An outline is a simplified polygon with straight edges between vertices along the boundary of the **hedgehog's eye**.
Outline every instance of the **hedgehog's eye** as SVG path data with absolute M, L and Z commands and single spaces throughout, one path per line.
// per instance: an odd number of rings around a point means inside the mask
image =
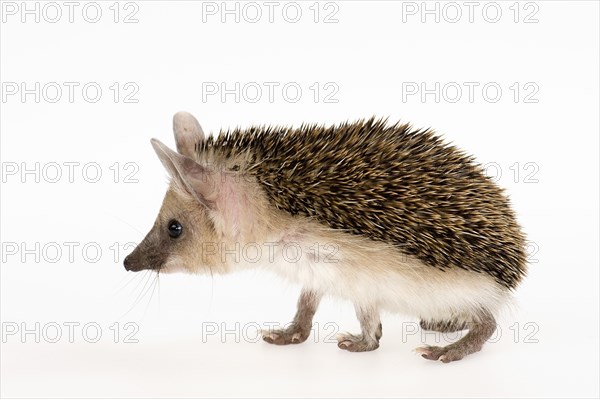
M 179 237 L 181 234 L 183 229 L 181 224 L 176 220 L 170 220 L 168 224 L 168 232 L 170 236 L 170 237 L 175 238 Z

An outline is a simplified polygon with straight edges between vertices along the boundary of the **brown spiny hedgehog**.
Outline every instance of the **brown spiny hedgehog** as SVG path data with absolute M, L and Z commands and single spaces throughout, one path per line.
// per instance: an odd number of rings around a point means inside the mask
M 264 331 L 264 341 L 276 344 L 302 343 L 307 339 L 318 304 L 324 294 L 352 300 L 361 325 L 361 334 L 341 334 L 337 346 L 353 352 L 377 349 L 382 332 L 379 313 L 384 310 L 419 317 L 422 328 L 444 332 L 470 330 L 462 339 L 448 346 L 417 348 L 424 358 L 449 362 L 479 350 L 496 328 L 495 316 L 506 304 L 526 271 L 525 240 L 506 196 L 485 174 L 472 157 L 447 144 L 430 131 L 373 119 L 327 127 L 306 124 L 298 128 L 260 127 L 230 131 L 207 137 L 194 117 L 182 112 L 174 116 L 174 130 L 178 153 L 153 138 L 152 144 L 172 179 L 154 227 L 124 263 L 127 270 L 185 271 L 193 273 L 227 272 L 255 267 L 265 268 L 303 286 L 296 315 L 287 329 Z

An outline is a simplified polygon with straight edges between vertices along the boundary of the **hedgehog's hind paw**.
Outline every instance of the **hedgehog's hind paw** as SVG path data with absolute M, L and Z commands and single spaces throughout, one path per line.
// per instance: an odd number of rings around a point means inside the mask
M 458 347 L 452 348 L 452 345 L 446 347 L 430 346 L 420 347 L 415 349 L 416 352 L 420 354 L 423 358 L 436 361 L 438 360 L 446 363 L 454 361 L 460 360 L 472 352 L 465 351 L 463 348 Z
M 460 340 L 444 347 L 428 346 L 417 348 L 416 351 L 423 357 L 430 360 L 439 360 L 445 363 L 459 360 L 470 354 L 480 351 L 485 342 L 489 339 L 494 332 L 496 328 L 495 320 L 491 314 L 487 311 L 483 311 L 477 317 L 476 321 L 469 323 L 469 332 Z

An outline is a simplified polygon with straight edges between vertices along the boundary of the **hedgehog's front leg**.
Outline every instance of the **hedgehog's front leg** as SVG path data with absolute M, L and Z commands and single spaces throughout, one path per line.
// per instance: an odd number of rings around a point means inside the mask
M 379 313 L 375 306 L 363 306 L 355 305 L 356 313 L 361 325 L 362 333 L 358 335 L 350 334 L 338 334 L 338 347 L 353 352 L 359 352 L 375 350 L 379 347 L 379 341 L 382 335 L 382 326 L 380 320 Z
M 311 290 L 303 290 L 298 301 L 297 310 L 296 314 L 292 322 L 287 328 L 264 331 L 262 332 L 263 340 L 269 343 L 280 345 L 295 344 L 305 342 L 309 335 L 312 325 L 312 320 L 321 298 L 321 295 Z

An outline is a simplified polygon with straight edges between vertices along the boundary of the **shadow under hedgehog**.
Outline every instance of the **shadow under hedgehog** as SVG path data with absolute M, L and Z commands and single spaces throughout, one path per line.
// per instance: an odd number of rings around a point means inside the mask
M 245 130 L 237 129 L 207 138 L 194 116 L 180 111 L 173 119 L 177 153 L 154 138 L 151 143 L 172 180 L 152 230 L 123 263 L 131 271 L 150 269 L 158 272 L 221 273 L 262 267 L 303 286 L 294 320 L 287 328 L 262 332 L 265 342 L 281 345 L 306 341 L 319 303 L 324 294 L 352 301 L 362 329 L 361 334 L 340 334 L 338 347 L 353 352 L 376 350 L 382 335 L 381 310 L 418 317 L 424 329 L 445 332 L 469 330 L 460 340 L 445 347 L 427 346 L 416 349 L 424 358 L 451 362 L 480 350 L 496 329 L 495 315 L 510 302 L 511 294 L 526 273 L 525 239 L 503 192 L 466 153 L 446 144 L 430 130 L 414 130 L 409 126 L 372 119 L 332 126 L 304 125 L 298 128 L 274 127 L 252 127 Z M 254 248 L 253 255 L 238 256 L 242 248 Z

